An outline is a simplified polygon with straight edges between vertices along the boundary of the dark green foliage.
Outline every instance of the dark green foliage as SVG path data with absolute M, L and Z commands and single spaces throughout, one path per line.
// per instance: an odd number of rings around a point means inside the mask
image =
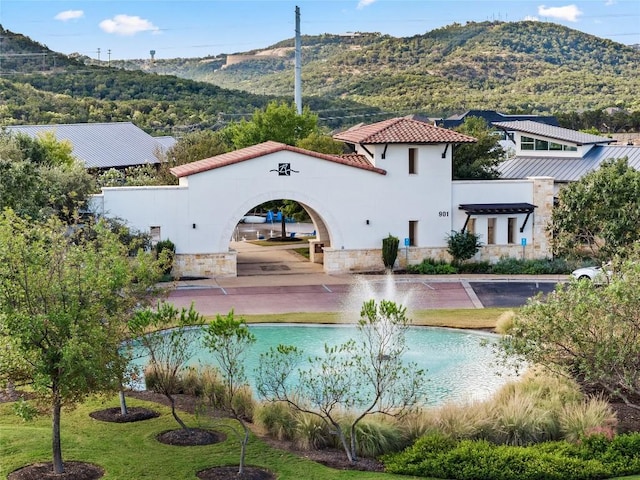
M 460 263 L 473 257 L 482 245 L 478 237 L 480 236 L 467 230 L 463 232 L 452 231 L 451 234 L 447 236 L 447 242 L 448 246 L 447 251 L 453 258 L 456 264 Z
M 599 435 L 590 436 L 578 444 L 572 444 L 565 442 L 549 442 L 523 447 L 497 445 L 481 440 L 469 440 L 455 441 L 440 434 L 434 434 L 423 437 L 403 452 L 384 456 L 383 461 L 387 472 L 409 475 L 456 479 L 510 480 L 516 478 L 520 480 L 546 480 L 599 479 L 640 473 L 640 434 L 635 433 L 627 435 L 620 435 L 611 440 Z
M 601 167 L 587 174 L 579 180 L 568 185 L 560 191 L 557 204 L 552 213 L 553 245 L 556 254 L 578 256 L 584 252 L 606 261 L 618 254 L 624 254 L 626 248 L 640 241 L 640 230 L 638 226 L 640 222 L 640 172 L 628 165 L 628 158 L 604 161 Z
M 494 134 L 484 119 L 476 117 L 468 117 L 456 131 L 475 138 L 478 142 L 456 145 L 453 154 L 453 179 L 494 179 L 499 177 L 498 165 L 504 158 L 505 153 L 499 142 L 499 137 Z
M 531 259 L 503 258 L 494 264 L 484 261 L 467 262 L 455 264 L 450 264 L 444 261 L 439 261 L 429 258 L 425 258 L 420 264 L 407 266 L 407 271 L 410 273 L 434 275 L 435 274 L 491 274 L 514 275 L 562 275 L 567 274 L 576 268 L 587 265 L 593 265 L 593 261 L 585 263 L 569 262 L 563 259 Z
M 420 264 L 407 266 L 407 270 L 409 273 L 430 275 L 439 274 L 454 274 L 458 273 L 458 269 L 454 266 L 444 261 L 439 261 L 428 258 L 423 260 Z
M 168 239 L 157 242 L 154 247 L 154 250 L 158 258 L 163 258 L 163 273 L 166 275 L 170 274 L 173 267 L 173 262 L 175 255 L 176 248 L 174 243 L 171 240 Z
M 397 257 L 399 241 L 397 237 L 390 235 L 382 240 L 382 255 L 384 266 L 388 269 L 392 269 Z

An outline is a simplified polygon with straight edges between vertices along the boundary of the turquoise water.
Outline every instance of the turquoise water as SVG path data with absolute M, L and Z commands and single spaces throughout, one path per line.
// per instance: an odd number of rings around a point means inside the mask
M 511 373 L 497 365 L 497 361 L 490 344 L 498 338 L 495 334 L 481 332 L 427 327 L 411 327 L 407 337 L 408 350 L 404 361 L 417 363 L 419 367 L 426 370 L 428 405 L 437 405 L 450 401 L 459 402 L 485 399 L 512 377 Z M 295 345 L 303 350 L 306 357 L 321 356 L 324 352 L 324 345 L 338 345 L 357 336 L 356 327 L 349 325 L 333 325 L 329 326 L 286 324 L 250 325 L 250 328 L 258 339 L 247 354 L 245 365 L 248 381 L 253 386 L 254 371 L 259 361 L 259 355 L 280 344 Z M 191 361 L 191 365 L 215 365 L 213 356 L 203 348 Z M 141 367 L 148 361 L 144 356 L 134 362 Z

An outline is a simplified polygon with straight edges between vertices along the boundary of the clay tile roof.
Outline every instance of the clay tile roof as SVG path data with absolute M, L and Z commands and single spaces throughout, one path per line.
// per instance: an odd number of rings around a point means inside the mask
M 263 143 L 248 147 L 209 158 L 174 167 L 170 169 L 171 173 L 177 177 L 183 177 L 241 162 L 282 151 L 289 151 L 313 157 L 386 175 L 386 170 L 375 167 L 362 155 L 332 155 L 315 152 L 273 141 L 268 141 Z
M 334 135 L 334 139 L 354 144 L 374 144 L 397 143 L 430 144 L 447 143 L 472 143 L 478 141 L 474 138 L 448 129 L 439 127 L 417 120 L 402 117 L 390 119 L 373 124 L 353 127 L 343 132 Z

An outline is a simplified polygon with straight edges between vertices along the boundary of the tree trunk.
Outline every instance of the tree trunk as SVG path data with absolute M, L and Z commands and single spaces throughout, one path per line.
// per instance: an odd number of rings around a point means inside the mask
M 244 468 L 246 452 L 246 448 L 249 440 L 249 430 L 244 421 L 243 421 L 236 417 L 241 424 L 243 428 L 244 432 L 244 436 L 241 442 L 241 453 L 240 458 L 238 476 L 242 476 L 244 472 Z
M 126 403 L 126 399 L 124 391 L 121 386 L 121 388 L 119 392 L 119 397 L 120 403 L 121 415 L 126 416 L 128 413 L 128 409 Z
M 177 422 L 184 430 L 188 430 L 188 428 L 185 423 L 181 420 L 177 414 L 175 406 L 175 401 L 173 397 L 171 395 L 165 394 L 165 395 L 169 400 L 171 405 L 171 409 L 172 415 Z
M 344 433 L 340 427 L 336 427 L 336 434 L 337 434 L 340 441 L 347 456 L 348 460 L 351 464 L 355 463 L 355 459 L 351 452 L 351 450 L 349 446 L 345 437 Z
M 52 441 L 53 463 L 54 474 L 60 474 L 64 473 L 64 467 L 62 457 L 60 433 L 61 403 L 60 399 L 57 396 L 56 392 L 54 392 L 54 396 L 52 412 Z
M 282 214 L 281 223 L 281 236 L 282 240 L 285 240 L 286 238 L 286 217 L 284 213 L 285 212 L 281 210 Z

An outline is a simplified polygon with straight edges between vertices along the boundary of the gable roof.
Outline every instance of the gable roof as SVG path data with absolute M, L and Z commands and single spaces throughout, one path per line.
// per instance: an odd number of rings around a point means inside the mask
M 573 143 L 579 146 L 593 144 L 610 143 L 615 141 L 614 139 L 586 133 L 564 128 L 531 121 L 515 121 L 513 122 L 497 122 L 492 124 L 496 127 L 505 130 L 522 132 L 549 138 L 551 139 Z
M 241 149 L 216 156 L 171 168 L 170 171 L 173 175 L 179 178 L 230 165 L 271 154 L 283 151 L 288 151 L 329 161 L 386 175 L 386 171 L 382 169 L 375 167 L 362 155 L 332 155 L 315 152 L 273 141 L 268 141 L 263 143 Z
M 334 135 L 334 139 L 354 144 L 381 144 L 394 143 L 427 144 L 473 143 L 477 141 L 475 138 L 417 120 L 403 117 L 390 119 L 369 125 L 358 125 L 338 134 Z
M 501 179 L 520 179 L 528 177 L 541 176 L 553 177 L 556 182 L 571 182 L 576 181 L 591 171 L 597 169 L 605 160 L 627 157 L 629 166 L 640 171 L 640 146 L 602 145 L 595 145 L 583 158 L 549 157 L 517 156 L 501 163 L 498 167 Z
M 156 152 L 166 152 L 167 138 L 159 141 L 130 122 L 113 122 L 109 123 L 90 123 L 68 124 L 11 126 L 6 127 L 8 131 L 26 134 L 35 139 L 42 132 L 53 132 L 58 141 L 67 140 L 73 145 L 72 155 L 85 164 L 86 168 L 121 168 L 130 166 L 159 163 Z

